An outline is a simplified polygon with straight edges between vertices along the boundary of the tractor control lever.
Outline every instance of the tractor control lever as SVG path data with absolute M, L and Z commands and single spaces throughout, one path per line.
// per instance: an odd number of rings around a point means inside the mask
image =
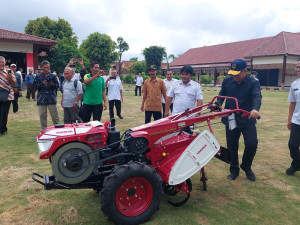
M 209 109 L 212 111 L 217 111 L 221 112 L 222 110 L 222 108 L 219 102 L 216 101 L 214 104 L 216 105 L 212 105 L 208 106 L 208 110 Z

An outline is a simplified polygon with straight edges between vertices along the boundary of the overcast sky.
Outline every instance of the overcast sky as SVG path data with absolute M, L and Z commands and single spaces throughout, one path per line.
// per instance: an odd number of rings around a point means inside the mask
M 0 28 L 16 31 L 22 33 L 29 20 L 33 20 L 39 17 L 47 16 L 56 21 L 59 17 L 68 21 L 71 25 L 75 34 L 79 39 L 80 44 L 91 33 L 96 32 L 108 34 L 115 42 L 120 35 L 129 45 L 129 51 L 125 53 L 123 59 L 128 60 L 132 57 L 139 57 L 140 61 L 143 57 L 141 53 L 144 48 L 153 45 L 165 47 L 168 54 L 182 54 L 189 49 L 198 47 L 245 40 L 276 35 L 282 31 L 293 32 L 300 32 L 300 0 L 251 0 L 247 1 L 243 0 L 152 0 L 148 1 L 138 0 L 53 0 L 46 1 L 34 0 L 11 0 L 2 2 L 1 7 L 0 19 L 1 23 Z

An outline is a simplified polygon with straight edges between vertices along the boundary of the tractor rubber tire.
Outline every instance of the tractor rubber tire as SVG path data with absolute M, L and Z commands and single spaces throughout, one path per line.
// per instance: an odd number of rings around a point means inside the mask
M 54 175 L 58 181 L 68 184 L 75 184 L 85 180 L 91 175 L 94 169 L 95 165 L 96 157 L 94 153 L 92 153 L 92 148 L 85 144 L 77 142 L 73 142 L 65 145 L 58 149 L 54 155 L 51 161 L 52 169 Z M 81 160 L 81 165 L 77 168 L 72 171 L 65 166 L 67 158 L 71 156 L 78 156 L 78 155 L 83 157 L 79 157 Z M 76 165 L 76 163 L 73 164 Z
M 104 215 L 111 221 L 116 224 L 122 224 L 131 225 L 140 224 L 150 219 L 151 216 L 159 209 L 159 205 L 161 200 L 163 191 L 162 188 L 162 179 L 151 166 L 138 162 L 132 162 L 116 167 L 112 174 L 106 177 L 104 181 L 103 187 L 99 195 L 102 210 Z

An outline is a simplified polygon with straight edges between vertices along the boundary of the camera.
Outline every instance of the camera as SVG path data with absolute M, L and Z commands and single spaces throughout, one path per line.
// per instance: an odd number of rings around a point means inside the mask
M 116 77 L 111 76 L 110 79 L 116 79 Z
M 8 74 L 11 74 L 12 70 L 10 68 L 8 71 Z
M 48 83 L 51 82 L 53 82 L 53 80 L 49 77 L 47 77 L 46 80 Z

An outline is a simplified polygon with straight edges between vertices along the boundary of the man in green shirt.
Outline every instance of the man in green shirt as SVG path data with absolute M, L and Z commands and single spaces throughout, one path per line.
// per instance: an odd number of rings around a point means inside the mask
M 90 68 L 91 70 L 91 74 L 86 74 L 84 77 L 84 81 L 86 85 L 86 89 L 85 91 L 82 109 L 82 118 L 83 122 L 89 122 L 91 118 L 91 114 L 93 114 L 93 118 L 94 122 L 96 120 L 100 121 L 101 119 L 103 109 L 106 110 L 107 108 L 106 102 L 105 85 L 104 79 L 101 76 L 103 72 L 104 71 L 99 69 L 99 62 L 93 61 Z

